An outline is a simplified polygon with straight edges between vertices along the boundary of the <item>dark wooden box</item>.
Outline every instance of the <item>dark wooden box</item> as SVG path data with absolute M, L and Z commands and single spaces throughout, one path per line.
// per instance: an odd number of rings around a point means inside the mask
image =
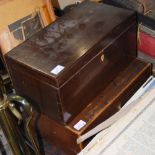
M 6 60 L 15 89 L 18 94 L 27 98 L 35 105 L 39 107 L 42 112 L 49 117 L 59 122 L 64 123 L 71 121 L 100 91 L 106 87 L 108 83 L 114 79 L 121 70 L 122 65 L 120 61 L 125 60 L 128 55 L 132 57 L 136 57 L 136 29 L 137 31 L 136 15 L 134 12 L 123 9 L 101 4 L 97 4 L 89 1 L 83 3 L 73 10 L 31 38 L 14 49 L 5 56 Z
M 58 154 L 67 155 L 76 155 L 91 139 L 91 138 L 85 142 L 79 145 L 76 142 L 77 138 L 85 133 L 100 123 L 105 120 L 120 109 L 125 103 L 136 91 L 148 78 L 151 74 L 151 68 L 150 64 L 145 63 L 141 61 L 134 59 L 130 59 L 130 63 L 124 60 L 124 65 L 127 67 L 122 68 L 122 70 L 114 80 L 110 82 L 106 88 L 97 95 L 95 99 L 90 102 L 87 107 L 82 110 L 72 121 L 65 126 L 62 125 L 57 123 L 51 119 L 44 115 L 43 114 L 39 120 L 39 129 L 43 139 L 51 145 L 51 153 L 53 147 L 57 149 Z M 85 122 L 85 125 L 81 126 L 75 126 L 81 121 Z

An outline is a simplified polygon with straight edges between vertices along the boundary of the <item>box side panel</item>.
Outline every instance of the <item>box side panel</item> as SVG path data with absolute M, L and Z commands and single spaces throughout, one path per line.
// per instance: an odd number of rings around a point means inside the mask
M 29 100 L 36 109 L 58 121 L 62 120 L 61 115 L 61 106 L 58 104 L 62 104 L 59 101 L 58 92 L 59 90 L 50 85 L 43 80 L 38 79 L 37 76 L 32 75 L 30 71 L 30 68 L 29 70 L 13 60 L 10 59 L 6 57 L 6 62 L 7 62 L 11 77 L 15 90 L 17 94 L 22 96 Z

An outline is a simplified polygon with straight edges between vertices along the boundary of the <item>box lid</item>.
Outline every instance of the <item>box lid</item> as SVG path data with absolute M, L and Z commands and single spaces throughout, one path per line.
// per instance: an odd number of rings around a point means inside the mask
M 54 86 L 59 87 L 63 85 L 65 81 L 72 77 L 80 68 L 88 63 L 99 51 L 95 49 L 97 44 L 102 40 L 104 40 L 104 46 L 107 46 L 108 42 L 110 42 L 118 35 L 116 32 L 121 30 L 117 29 L 122 25 L 128 21 L 133 22 L 133 17 L 135 21 L 135 13 L 131 11 L 120 8 L 118 8 L 104 4 L 98 4 L 88 1 L 81 4 L 70 12 L 59 19 L 51 25 L 50 25 L 14 49 L 7 54 L 6 58 L 15 63 L 19 63 L 27 68 L 31 68 L 31 70 L 35 70 L 35 74 L 38 74 L 40 78 L 43 77 L 48 82 Z M 30 72 L 30 74 L 34 74 L 34 72 Z

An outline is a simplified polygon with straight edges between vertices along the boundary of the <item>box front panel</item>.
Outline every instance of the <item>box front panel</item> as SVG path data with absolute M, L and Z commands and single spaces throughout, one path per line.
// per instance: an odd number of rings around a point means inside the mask
M 113 80 L 121 70 L 127 64 L 123 62 L 125 58 L 130 64 L 130 59 L 127 59 L 128 56 L 135 57 L 136 53 L 136 24 L 134 23 L 128 27 L 126 31 L 121 33 L 112 43 L 113 38 L 109 38 L 109 46 L 103 49 L 102 44 L 98 44 L 97 50 L 99 50 L 98 54 L 92 59 L 87 62 L 74 76 L 74 77 L 68 80 L 60 89 L 62 104 L 64 122 L 67 122 L 74 118 L 83 108 L 87 106 L 90 101 L 103 89 L 107 86 L 109 82 Z

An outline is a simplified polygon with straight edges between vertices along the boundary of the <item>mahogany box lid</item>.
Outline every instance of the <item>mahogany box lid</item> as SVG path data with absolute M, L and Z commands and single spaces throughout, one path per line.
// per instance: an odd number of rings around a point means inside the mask
M 56 22 L 50 25 L 14 49 L 5 56 L 9 59 L 26 67 L 36 71 L 35 73 L 39 75 L 38 77 L 46 79 L 46 81 L 56 87 L 60 87 L 63 83 L 76 73 L 80 68 L 88 63 L 97 53 L 93 51 L 97 44 L 102 40 L 104 40 L 104 48 L 108 47 L 108 43 L 113 41 L 113 40 L 120 32 L 118 34 L 117 29 L 121 26 L 128 22 L 131 23 L 136 17 L 134 12 L 120 8 L 118 8 L 104 4 L 98 4 L 91 2 L 87 1 L 80 5 L 76 8 L 56 21 Z

